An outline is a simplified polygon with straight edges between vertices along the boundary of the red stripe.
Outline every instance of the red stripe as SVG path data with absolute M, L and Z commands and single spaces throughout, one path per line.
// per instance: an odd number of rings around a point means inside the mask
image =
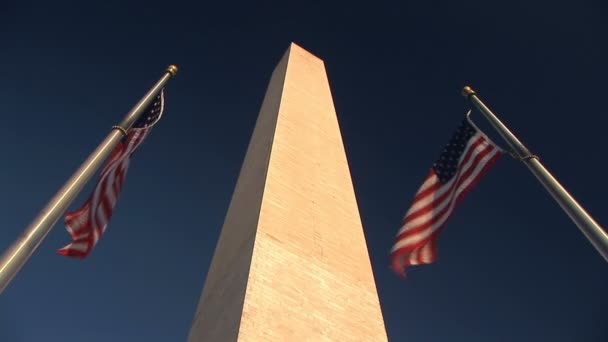
M 103 175 L 94 192 L 96 195 L 94 203 L 94 207 L 91 211 L 91 220 L 95 223 L 95 227 L 99 227 L 103 224 L 98 220 L 97 213 L 103 205 L 103 201 L 105 197 L 105 192 L 107 188 L 107 184 L 109 180 L 109 175 L 115 172 L 115 168 L 111 169 L 107 173 Z
M 420 249 L 416 249 L 412 251 L 411 250 L 409 257 L 408 255 L 408 260 L 407 262 L 411 264 L 415 264 L 419 263 L 420 253 Z
M 114 207 L 110 202 L 106 194 L 105 196 L 105 193 L 102 199 L 100 209 L 106 218 L 106 222 L 108 222 L 111 218 Z
M 103 169 L 101 173 L 102 174 L 104 174 L 109 168 L 113 166 L 113 165 L 117 160 L 121 159 L 125 148 L 124 142 L 120 142 L 115 148 L 112 152 L 112 153 L 107 163 Z
M 115 176 L 115 181 L 113 185 L 113 190 L 117 198 L 121 192 L 122 188 L 122 182 L 124 178 L 124 169 L 122 165 L 118 168 L 117 173 Z
M 69 245 L 63 248 L 56 251 L 57 254 L 67 256 L 81 258 L 83 258 L 87 256 L 92 248 L 90 242 L 86 239 L 78 239 L 76 240 L 75 240 Z M 74 248 L 70 248 L 73 244 L 82 243 L 84 242 L 86 244 L 86 248 L 84 252 Z
M 95 208 L 95 211 L 100 210 L 99 208 L 105 206 L 105 208 L 100 209 L 106 214 L 113 209 L 110 205 L 106 205 L 107 197 L 106 193 L 108 188 L 108 183 L 110 179 L 111 174 L 116 172 L 115 170 L 111 170 L 113 171 L 107 174 L 104 176 L 103 181 L 100 185 L 101 190 L 99 193 L 99 198 L 97 198 L 97 208 Z
M 59 255 L 76 258 L 83 259 L 90 253 L 86 252 L 83 252 L 73 249 L 60 249 L 55 252 Z
M 123 173 L 123 168 L 122 170 L 123 163 L 121 163 L 117 168 L 115 172 L 114 181 L 112 185 L 112 191 L 114 192 L 116 199 L 118 199 L 121 189 L 121 180 Z
M 432 244 L 431 249 L 431 262 L 433 262 L 437 260 L 437 239 L 438 235 L 434 235 L 430 240 Z
M 120 170 L 118 182 L 118 191 L 121 192 L 123 187 L 124 181 L 126 177 L 127 172 L 129 167 L 129 162 L 127 162 L 123 165 L 122 165 Z

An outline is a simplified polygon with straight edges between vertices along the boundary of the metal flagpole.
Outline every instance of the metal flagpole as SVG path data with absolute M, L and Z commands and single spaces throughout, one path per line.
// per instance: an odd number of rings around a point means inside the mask
M 107 136 L 48 203 L 14 243 L 7 249 L 0 259 L 0 293 L 2 293 L 43 240 L 84 186 L 102 164 L 122 138 L 127 135 L 130 128 L 154 99 L 171 77 L 175 76 L 178 70 L 176 66 L 171 65 L 166 70 L 163 76 L 156 83 L 125 116 L 119 125 L 113 126 L 111 131 Z
M 517 159 L 521 160 L 525 164 L 573 221 L 579 228 L 600 254 L 608 261 L 608 235 L 601 227 L 570 194 L 564 188 L 541 163 L 538 156 L 531 154 L 529 151 L 518 139 L 491 111 L 479 98 L 473 89 L 467 86 L 463 90 L 462 94 L 474 104 L 513 150 Z

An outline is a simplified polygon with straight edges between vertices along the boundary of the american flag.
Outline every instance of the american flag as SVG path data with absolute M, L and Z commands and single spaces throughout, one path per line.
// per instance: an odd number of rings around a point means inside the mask
M 416 194 L 410 208 L 406 213 L 396 237 L 396 242 L 391 251 L 391 261 L 393 270 L 399 274 L 405 276 L 405 268 L 412 265 L 430 264 L 436 260 L 436 247 L 438 234 L 441 230 L 457 205 L 501 156 L 504 152 L 497 146 L 471 122 L 468 114 L 443 150 Z
M 140 117 L 133 125 L 128 134 L 114 149 L 102 171 L 94 189 L 80 209 L 66 213 L 64 217 L 67 230 L 73 241 L 56 252 L 61 255 L 79 258 L 85 258 L 91 251 L 105 231 L 123 186 L 133 152 L 140 146 L 162 115 L 164 107 L 164 95 L 162 89 L 160 93 L 144 111 Z

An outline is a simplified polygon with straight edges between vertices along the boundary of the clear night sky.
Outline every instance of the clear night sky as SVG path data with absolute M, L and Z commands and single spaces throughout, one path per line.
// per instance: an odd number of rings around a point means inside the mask
M 388 255 L 401 218 L 429 168 L 469 107 L 459 90 L 469 83 L 599 222 L 608 225 L 605 172 L 608 61 L 606 7 L 601 1 L 510 1 L 499 5 L 486 1 L 452 1 L 447 6 L 428 1 L 349 2 L 339 6 L 329 2 L 259 2 L 211 4 L 207 2 L 149 1 L 134 5 L 119 1 L 59 3 L 4 0 L 0 6 L 0 195 L 0 249 L 5 250 L 97 144 L 173 62 L 181 71 L 167 86 L 165 115 L 133 159 L 123 194 L 105 236 L 87 260 L 67 259 L 53 252 L 70 240 L 60 221 L 0 299 L 0 342 L 58 341 L 185 341 L 210 261 L 271 72 L 292 40 L 325 61 L 351 170 L 390 341 L 598 341 L 607 341 L 608 265 L 523 165 L 505 155 L 457 210 L 439 239 L 439 260 L 434 265 L 412 268 L 406 281 L 389 271 Z M 496 141 L 502 142 L 477 113 L 473 118 Z M 92 186 L 92 182 L 70 208 L 78 207 Z

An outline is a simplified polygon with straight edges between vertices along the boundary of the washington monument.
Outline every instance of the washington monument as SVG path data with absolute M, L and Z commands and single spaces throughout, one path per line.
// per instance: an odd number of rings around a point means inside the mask
M 262 341 L 366 341 L 388 341 L 350 173 L 323 61 L 292 43 L 272 74 L 225 219 L 188 338 L 189 342 Z

